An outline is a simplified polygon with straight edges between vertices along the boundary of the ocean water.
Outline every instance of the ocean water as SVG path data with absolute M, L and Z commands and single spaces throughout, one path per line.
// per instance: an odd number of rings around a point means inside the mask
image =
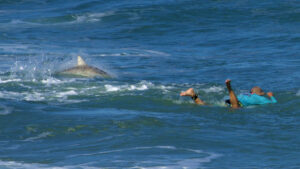
M 8 169 L 13 168 L 72 168 L 213 168 L 300 168 L 300 44 L 300 4 L 298 0 L 269 0 L 265 1 L 231 0 L 154 0 L 150 1 L 132 0 L 97 1 L 93 0 L 0 0 L 0 168 Z M 232 85 L 237 94 L 248 92 L 254 86 L 260 86 L 266 91 L 272 91 L 278 100 L 277 104 L 250 107 L 234 110 L 225 106 L 224 101 L 228 96 L 224 83 L 227 78 L 232 79 Z M 54 73 L 76 64 L 76 55 L 81 55 L 87 63 L 106 71 L 114 77 L 110 79 L 96 79 L 58 77 Z M 180 97 L 179 93 L 191 87 L 194 88 L 202 99 L 210 103 L 210 106 L 196 106 L 190 98 Z

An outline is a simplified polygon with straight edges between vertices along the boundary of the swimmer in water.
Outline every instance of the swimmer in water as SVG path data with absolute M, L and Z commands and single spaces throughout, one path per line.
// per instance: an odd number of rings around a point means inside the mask
M 224 101 L 228 104 L 233 108 L 238 108 L 246 106 L 255 105 L 259 105 L 273 103 L 277 103 L 277 101 L 273 95 L 273 93 L 272 92 L 268 92 L 266 95 L 260 87 L 253 87 L 250 92 L 250 94 L 241 94 L 237 96 L 236 95 L 231 87 L 231 80 L 227 79 L 225 82 L 229 93 L 229 98 L 231 99 Z M 180 96 L 189 96 L 193 99 L 196 104 L 202 105 L 206 105 L 206 102 L 205 102 L 199 98 L 197 94 L 195 93 L 193 88 L 192 88 L 180 93 Z

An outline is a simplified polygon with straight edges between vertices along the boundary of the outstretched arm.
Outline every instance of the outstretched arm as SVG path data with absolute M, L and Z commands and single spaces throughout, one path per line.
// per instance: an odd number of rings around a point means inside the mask
M 186 92 L 182 92 L 181 91 L 180 96 L 189 96 L 193 99 L 195 103 L 201 105 L 205 105 L 206 103 L 199 98 L 198 99 L 198 95 L 195 93 L 193 88 L 191 88 L 185 91 Z
M 237 98 L 234 92 L 231 87 L 231 80 L 229 79 L 228 78 L 225 82 L 228 90 L 231 104 L 232 108 L 239 108 L 240 106 Z

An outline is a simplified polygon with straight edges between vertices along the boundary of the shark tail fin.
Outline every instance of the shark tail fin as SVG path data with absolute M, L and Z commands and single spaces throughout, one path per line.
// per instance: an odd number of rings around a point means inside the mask
M 83 59 L 82 60 L 81 56 L 78 56 L 77 61 L 77 66 L 83 66 L 87 65 Z

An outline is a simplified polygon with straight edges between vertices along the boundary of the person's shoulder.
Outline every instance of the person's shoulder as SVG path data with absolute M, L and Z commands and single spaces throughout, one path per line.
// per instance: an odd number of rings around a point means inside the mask
M 260 95 L 253 93 L 255 94 L 251 94 L 251 96 L 258 97 L 265 97 Z
M 252 94 L 251 93 L 251 97 L 253 97 L 259 99 L 268 99 L 265 95 L 261 96 L 262 95 Z

